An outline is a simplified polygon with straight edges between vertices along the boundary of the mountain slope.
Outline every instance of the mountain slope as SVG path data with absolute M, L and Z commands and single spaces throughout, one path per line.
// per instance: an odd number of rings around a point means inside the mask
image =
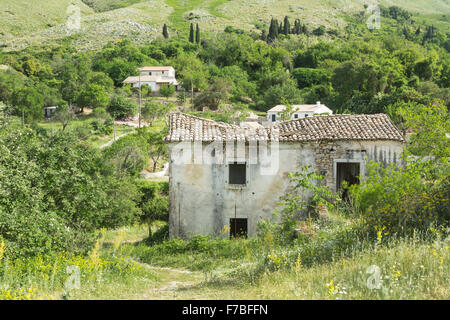
M 57 0 L 0 0 L 0 43 L 8 50 L 20 49 L 31 44 L 49 43 L 72 35 L 73 45 L 81 49 L 102 46 L 108 41 L 129 38 L 136 42 L 147 42 L 161 34 L 162 24 L 167 23 L 171 34 L 178 32 L 186 32 L 190 22 L 199 23 L 202 31 L 209 32 L 221 31 L 228 25 L 243 29 L 255 29 L 256 25 L 266 24 L 272 16 L 280 20 L 286 15 L 293 19 L 299 18 L 312 29 L 322 25 L 328 28 L 337 29 L 345 27 L 344 15 L 364 11 L 363 2 L 358 0 L 221 0 L 165 0 Z M 433 22 L 435 18 L 441 20 L 439 23 L 449 25 L 448 17 L 442 15 L 450 12 L 449 0 L 384 0 L 380 2 L 385 6 L 398 5 L 413 12 L 426 14 L 426 23 Z M 67 10 L 70 4 L 80 8 L 81 18 L 81 27 L 79 31 L 68 30 L 66 23 L 70 14 Z M 374 0 L 369 0 L 365 3 L 378 3 Z

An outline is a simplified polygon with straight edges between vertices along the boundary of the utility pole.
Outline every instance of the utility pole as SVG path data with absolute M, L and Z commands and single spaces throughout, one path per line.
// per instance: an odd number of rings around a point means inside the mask
M 141 73 L 139 73 L 139 128 L 141 128 Z
M 116 141 L 116 131 L 115 116 L 116 116 L 114 112 L 113 115 L 113 124 L 114 140 L 112 141 Z
M 191 76 L 191 80 L 190 78 L 191 82 L 191 102 L 193 106 L 193 83 L 192 74 Z

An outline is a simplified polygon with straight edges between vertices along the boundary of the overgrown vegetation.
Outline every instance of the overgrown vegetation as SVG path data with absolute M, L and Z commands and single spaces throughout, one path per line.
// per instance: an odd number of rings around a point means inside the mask
M 382 8 L 383 24 L 380 30 L 368 30 L 365 25 L 367 12 L 346 15 L 347 27 L 343 30 L 318 25 L 310 26 L 293 14 L 271 19 L 270 26 L 260 20 L 253 31 L 230 25 L 212 38 L 201 28 L 193 11 L 200 1 L 166 1 L 175 9 L 163 29 L 164 37 L 137 45 L 127 40 L 112 42 L 97 50 L 79 51 L 66 42 L 0 53 L 0 282 L 0 299 L 119 297 L 112 292 L 120 286 L 144 291 L 159 282 L 152 267 L 187 268 L 196 284 L 187 291 L 214 297 L 267 298 L 428 298 L 449 299 L 449 169 L 448 122 L 450 47 L 447 33 L 399 7 Z M 225 240 L 226 227 L 222 237 L 195 236 L 188 240 L 168 239 L 169 188 L 167 182 L 148 181 L 140 175 L 145 171 L 156 171 L 166 163 L 168 150 L 162 139 L 167 133 L 167 114 L 174 109 L 223 122 L 243 121 L 250 111 L 260 114 L 278 104 L 315 103 L 320 100 L 336 113 L 388 113 L 397 125 L 411 136 L 400 166 L 369 163 L 367 176 L 349 189 L 348 201 L 341 199 L 320 184 L 321 176 L 306 166 L 291 174 L 292 189 L 282 198 L 275 220 L 260 221 L 257 238 Z M 183 88 L 175 97 L 175 86 L 164 86 L 158 95 L 145 86 L 140 91 L 122 83 L 125 78 L 137 74 L 137 68 L 146 65 L 172 65 Z M 71 266 L 80 267 L 83 290 L 67 292 L 67 269 Z M 140 1 L 83 1 L 97 11 L 108 11 Z M 367 284 L 367 266 L 376 265 L 382 270 L 382 288 L 370 289 Z M 113 120 L 132 121 L 138 110 L 140 96 L 142 128 L 120 127 Z M 210 1 L 207 6 L 216 16 L 226 20 L 225 1 Z M 59 106 L 53 118 L 44 121 L 42 107 Z M 327 207 L 330 214 L 328 220 L 317 213 L 318 207 Z M 116 141 L 103 145 L 116 134 L 128 134 Z M 126 241 L 123 231 L 131 228 Z

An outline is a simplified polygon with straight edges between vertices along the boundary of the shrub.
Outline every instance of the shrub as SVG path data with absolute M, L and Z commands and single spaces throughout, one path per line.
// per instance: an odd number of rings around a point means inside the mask
M 64 251 L 82 253 L 89 251 L 95 239 L 95 229 L 102 227 L 115 227 L 132 222 L 139 211 L 135 204 L 137 192 L 133 184 L 127 179 L 119 179 L 105 163 L 98 150 L 81 143 L 74 135 L 60 132 L 55 134 L 37 133 L 29 129 L 11 129 L 0 127 L 0 233 L 6 245 L 6 255 L 12 258 L 45 254 L 52 251 Z
M 122 119 L 127 117 L 132 116 L 136 113 L 137 108 L 136 104 L 131 101 L 131 100 L 120 95 L 114 95 L 111 100 L 111 102 L 108 108 L 108 112 L 116 119 Z
M 112 133 L 113 131 L 113 123 L 111 118 L 107 118 L 106 120 L 102 120 L 96 119 L 91 122 L 91 125 L 95 132 L 102 134 L 108 135 Z
M 109 115 L 106 110 L 107 109 L 100 107 L 94 108 L 91 114 L 92 117 L 100 119 L 106 119 L 110 116 Z
M 385 167 L 373 162 L 368 164 L 368 177 L 359 185 L 355 185 L 350 188 L 353 210 L 356 214 L 362 218 L 364 231 L 373 238 L 391 235 L 397 233 L 403 235 L 412 235 L 415 230 L 426 230 L 431 226 L 449 223 L 448 207 L 449 193 L 449 185 L 448 166 L 435 167 L 430 161 L 408 159 L 404 167 L 391 164 Z
M 91 134 L 92 136 L 92 125 L 86 124 L 82 124 L 84 125 L 77 126 L 72 129 L 71 128 L 71 133 L 75 135 L 76 136 L 78 140 L 86 140 Z
M 142 195 L 140 200 L 139 205 L 142 211 L 141 220 L 149 225 L 149 238 L 153 239 L 153 236 L 151 232 L 151 226 L 153 222 L 157 220 L 168 221 L 169 207 L 168 182 L 161 182 L 142 180 L 138 180 L 137 185 Z M 159 232 L 163 234 L 163 231 Z
M 153 233 L 147 238 L 146 243 L 149 245 L 159 244 L 165 241 L 169 238 L 169 226 L 170 225 L 166 224 L 161 227 L 155 232 Z
M 301 89 L 306 87 L 310 87 L 313 85 L 323 84 L 329 81 L 329 76 L 326 71 L 321 69 L 303 68 L 295 68 L 292 73 L 293 77 L 297 80 L 298 86 Z
M 286 194 L 281 197 L 279 204 L 282 208 L 274 212 L 274 216 L 280 218 L 280 223 L 275 223 L 263 220 L 258 227 L 260 238 L 265 239 L 269 233 L 273 233 L 276 242 L 283 245 L 292 242 L 294 233 L 294 229 L 298 223 L 299 217 L 306 214 L 311 218 L 311 209 L 313 209 L 319 204 L 326 204 L 331 205 L 330 200 L 336 198 L 327 186 L 322 186 L 321 181 L 324 177 L 319 175 L 308 166 L 302 166 L 298 172 L 289 173 L 289 177 L 292 188 Z
M 103 152 L 106 161 L 114 167 L 117 174 L 124 176 L 136 177 L 145 167 L 148 162 L 148 158 L 146 154 L 146 145 L 144 140 L 137 134 L 130 134 L 118 140 L 117 140 L 110 146 L 104 149 Z
M 174 94 L 176 90 L 175 86 L 171 85 L 162 85 L 160 89 L 160 94 L 168 99 L 168 98 Z

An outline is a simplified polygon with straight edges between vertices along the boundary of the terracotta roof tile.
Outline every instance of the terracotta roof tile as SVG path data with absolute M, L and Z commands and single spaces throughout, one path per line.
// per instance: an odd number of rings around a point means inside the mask
M 405 141 L 401 133 L 394 125 L 388 116 L 384 114 L 361 115 L 337 115 L 317 116 L 282 122 L 275 125 L 280 131 L 280 141 L 306 141 L 329 140 L 388 140 Z
M 365 115 L 333 115 L 317 116 L 292 120 L 279 123 L 270 128 L 243 128 L 236 125 L 226 124 L 177 112 L 169 115 L 169 134 L 164 140 L 168 142 L 197 141 L 207 142 L 232 140 L 237 141 L 261 141 L 302 142 L 324 140 L 391 140 L 405 142 L 404 138 L 400 132 L 393 124 L 387 115 L 383 114 Z

